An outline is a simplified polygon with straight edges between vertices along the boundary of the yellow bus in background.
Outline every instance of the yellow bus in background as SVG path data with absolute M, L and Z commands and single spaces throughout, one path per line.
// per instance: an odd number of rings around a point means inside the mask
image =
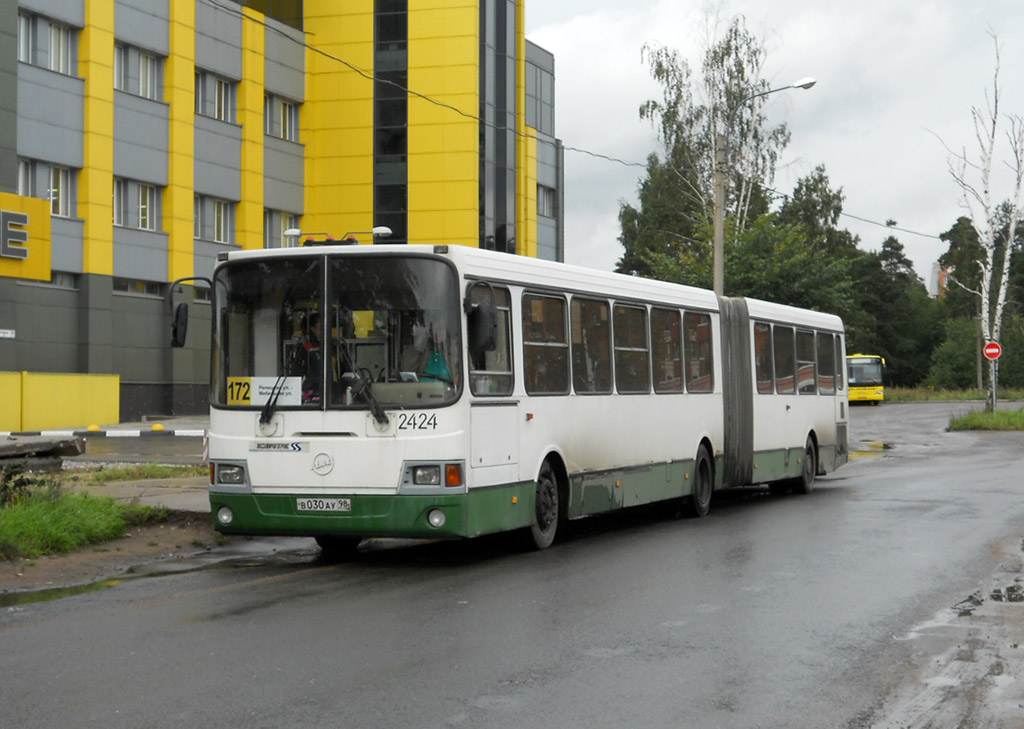
M 853 354 L 846 356 L 849 388 L 848 393 L 850 403 L 863 402 L 877 405 L 884 400 L 883 373 L 885 365 L 884 357 L 877 355 Z

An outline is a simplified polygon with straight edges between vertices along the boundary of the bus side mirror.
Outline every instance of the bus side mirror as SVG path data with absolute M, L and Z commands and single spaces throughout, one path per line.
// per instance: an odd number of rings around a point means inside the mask
M 177 348 L 184 347 L 186 340 L 189 311 L 189 305 L 186 303 L 178 303 L 174 310 L 172 328 L 171 346 Z
M 469 351 L 474 369 L 483 369 L 484 358 L 485 352 L 494 351 L 497 347 L 497 308 L 493 302 L 486 304 L 474 305 L 468 315 L 468 322 Z

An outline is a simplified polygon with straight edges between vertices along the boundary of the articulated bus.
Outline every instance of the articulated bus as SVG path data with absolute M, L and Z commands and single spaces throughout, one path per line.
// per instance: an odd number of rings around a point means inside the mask
M 885 363 L 884 357 L 877 355 L 851 354 L 846 357 L 849 391 L 848 396 L 850 403 L 861 402 L 878 406 L 884 400 L 883 374 Z
M 212 278 L 212 382 L 208 450 L 211 468 L 210 501 L 216 528 L 226 534 L 313 536 L 326 551 L 351 551 L 366 537 L 459 538 L 516 530 L 530 548 L 545 549 L 566 521 L 657 501 L 674 501 L 698 517 L 708 512 L 715 490 L 769 483 L 774 492 L 810 492 L 817 476 L 832 471 L 848 459 L 848 416 L 844 373 L 844 328 L 839 317 L 750 299 L 717 297 L 710 291 L 459 246 L 328 246 L 222 253 Z M 183 333 L 188 319 L 177 311 L 175 320 Z

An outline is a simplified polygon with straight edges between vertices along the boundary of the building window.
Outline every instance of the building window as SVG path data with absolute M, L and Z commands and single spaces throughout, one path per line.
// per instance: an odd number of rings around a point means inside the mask
M 126 77 L 128 65 L 128 48 L 122 44 L 115 44 L 114 55 L 114 88 L 120 90 L 127 90 L 127 84 Z
M 204 85 L 204 77 L 203 73 L 197 71 L 195 74 L 195 88 L 194 92 L 195 104 L 195 113 L 200 114 L 204 114 L 204 104 L 205 100 Z
M 27 63 L 32 63 L 33 55 L 33 18 L 27 14 L 18 13 L 18 60 Z
M 120 278 L 114 278 L 112 287 L 114 292 L 149 296 L 162 297 L 164 294 L 164 285 L 158 282 Z
M 72 74 L 72 56 L 71 49 L 72 37 L 70 28 L 52 23 L 50 29 L 50 70 L 65 74 Z
M 143 53 L 139 53 L 139 95 L 145 98 L 157 100 L 160 98 L 158 81 L 159 59 L 153 56 Z
M 119 178 L 114 178 L 113 183 L 113 224 L 117 226 L 123 226 L 125 218 L 125 209 L 127 206 L 127 189 L 126 180 Z
M 18 160 L 18 195 L 25 197 L 34 196 L 34 167 L 32 162 L 25 160 Z
M 264 100 L 264 133 L 267 135 L 272 135 L 274 126 L 273 123 L 273 97 L 270 95 L 265 95 Z
M 194 198 L 194 236 L 197 240 L 202 238 L 202 209 L 203 197 L 196 195 Z
M 555 190 L 549 187 L 538 185 L 537 192 L 538 214 L 539 216 L 555 218 Z
M 146 185 L 139 185 L 139 210 L 138 212 L 139 228 L 146 230 L 155 230 L 155 221 L 156 217 L 155 202 L 155 190 L 152 186 Z
M 68 168 L 53 166 L 50 170 L 50 182 L 49 197 L 51 204 L 51 213 L 56 216 L 65 217 L 70 217 L 70 197 L 71 191 L 70 172 Z
M 232 217 L 233 208 L 231 203 L 221 200 L 214 200 L 214 242 L 231 243 Z
M 281 119 L 281 138 L 292 141 L 298 141 L 298 105 L 285 101 L 281 101 L 280 107 Z
M 229 122 L 233 121 L 234 116 L 233 111 L 233 84 L 225 79 L 217 78 L 215 86 L 215 104 L 214 117 L 220 120 Z
M 285 236 L 286 231 L 299 228 L 299 216 L 287 213 L 282 213 L 280 222 L 281 242 L 281 247 L 291 247 L 299 245 L 298 236 Z

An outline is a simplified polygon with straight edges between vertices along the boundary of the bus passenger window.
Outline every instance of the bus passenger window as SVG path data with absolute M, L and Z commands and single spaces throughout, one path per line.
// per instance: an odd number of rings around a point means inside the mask
M 513 389 L 513 372 L 511 352 L 510 309 L 511 298 L 508 290 L 504 288 L 476 285 L 470 290 L 471 303 L 477 305 L 489 305 L 493 294 L 497 310 L 497 332 L 495 349 L 485 352 L 481 369 L 471 369 L 470 376 L 471 389 L 474 395 L 509 396 Z
M 614 306 L 614 339 L 616 388 L 621 393 L 647 393 L 650 389 L 649 366 L 649 355 L 647 343 L 647 313 L 645 308 L 629 306 Z
M 818 390 L 821 395 L 834 395 L 836 390 L 835 375 L 836 371 L 835 350 L 832 334 L 818 333 L 817 338 L 818 370 Z
M 568 394 L 569 389 L 569 364 L 566 325 L 566 305 L 563 299 L 551 296 L 524 294 L 522 302 L 523 312 L 523 339 L 524 375 L 527 392 L 536 395 Z
M 609 304 L 605 301 L 591 300 L 574 297 L 571 304 L 572 350 L 572 363 L 574 392 L 582 394 L 609 394 L 612 389 L 612 366 Z
M 773 345 L 775 370 L 776 392 L 780 394 L 794 394 L 796 390 L 795 383 L 795 365 L 794 330 L 790 327 L 775 325 L 773 331 Z
M 685 374 L 687 391 L 693 393 L 709 393 L 713 391 L 713 358 L 710 315 L 688 312 L 684 314 L 685 353 L 686 363 Z
M 797 332 L 797 354 L 798 390 L 799 394 L 816 394 L 817 390 L 815 360 L 815 341 L 813 332 L 801 330 Z
M 841 336 L 835 336 L 835 359 L 836 365 L 835 370 L 837 390 L 841 392 L 844 388 L 844 368 L 842 365 L 845 361 L 843 354 L 843 342 Z
M 662 393 L 683 392 L 682 372 L 682 341 L 679 311 L 674 310 L 651 308 L 651 339 L 654 386 L 655 392 Z
M 757 392 L 763 394 L 770 394 L 774 392 L 774 377 L 772 363 L 771 328 L 769 324 L 759 322 L 754 324 L 754 348 L 756 383 Z

